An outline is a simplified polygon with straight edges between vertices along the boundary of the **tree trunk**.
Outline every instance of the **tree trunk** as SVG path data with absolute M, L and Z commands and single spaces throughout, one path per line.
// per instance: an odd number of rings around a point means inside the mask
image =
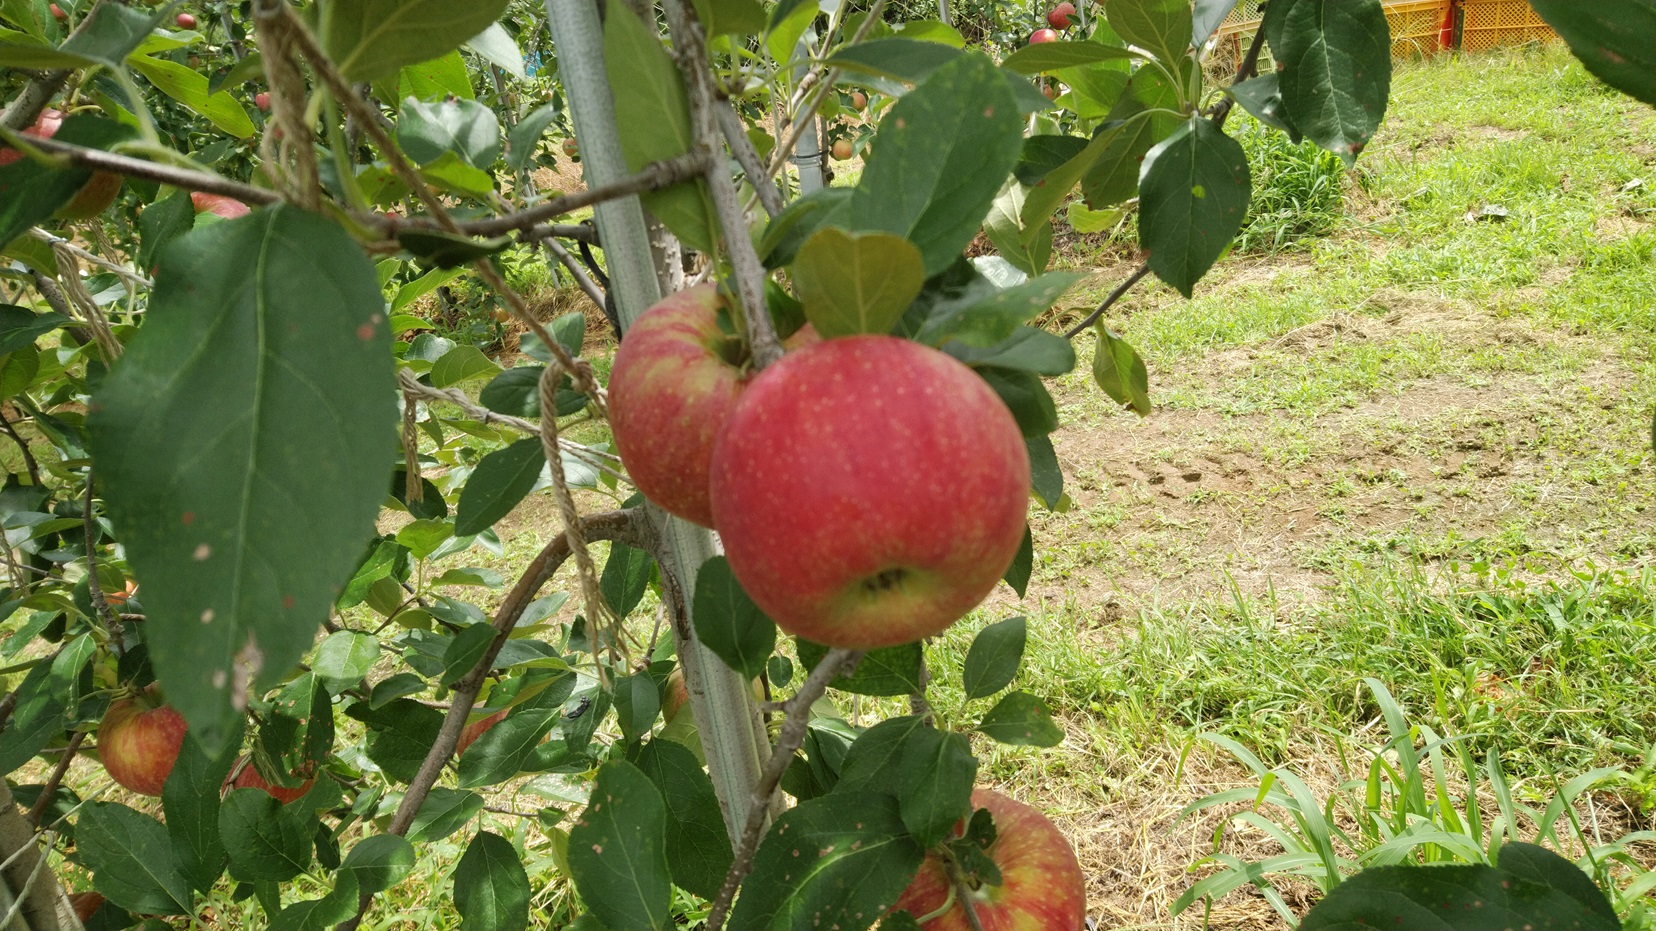
M 82 931 L 82 927 L 56 877 L 48 866 L 46 854 L 39 847 L 34 831 L 18 807 L 7 783 L 0 778 L 0 861 L 9 863 L 0 876 L 0 917 L 9 912 L 18 899 L 22 899 L 17 919 L 4 927 L 3 931 Z

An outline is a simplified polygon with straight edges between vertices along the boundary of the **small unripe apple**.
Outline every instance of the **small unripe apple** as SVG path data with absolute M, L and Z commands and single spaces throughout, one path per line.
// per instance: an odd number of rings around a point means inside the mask
M 232 767 L 231 774 L 227 775 L 223 788 L 225 792 L 240 788 L 254 788 L 263 790 L 284 804 L 292 802 L 304 796 L 314 786 L 315 780 L 313 776 L 296 787 L 275 786 L 259 774 L 248 757 L 243 757 Z
M 867 106 L 867 99 L 865 94 L 860 91 L 852 91 L 850 95 L 852 107 L 858 111 L 862 111 Z
M 511 318 L 510 312 L 502 308 L 498 308 L 491 312 L 493 319 L 498 323 L 503 325 L 509 322 Z
M 69 14 L 56 3 L 51 3 L 49 7 L 50 14 L 56 19 L 60 21 L 66 21 Z
M 1058 41 L 1059 37 L 1056 31 L 1050 28 L 1043 28 L 1035 31 L 1029 36 L 1028 44 L 1040 44 Z
M 835 160 L 844 161 L 850 159 L 853 153 L 853 145 L 848 139 L 836 139 L 831 148 L 831 155 Z
M 120 191 L 123 179 L 120 175 L 111 172 L 95 171 L 76 195 L 56 212 L 57 218 L 75 220 L 88 219 L 101 213 L 111 205 Z M 52 138 L 58 131 L 64 119 L 64 113 L 54 109 L 45 109 L 33 125 L 23 130 L 23 135 L 39 138 Z M 9 147 L 0 146 L 0 167 L 22 159 L 22 153 Z
M 1031 466 L 1022 433 L 1007 406 L 982 378 L 954 358 L 914 341 L 873 334 L 828 339 L 786 356 L 751 379 L 720 430 L 710 460 L 709 498 L 731 570 L 753 601 L 785 631 L 830 646 L 867 649 L 912 642 L 945 630 L 982 601 L 997 586 L 1024 538 Z
M 578 142 L 573 136 L 562 141 L 562 150 L 567 157 L 574 158 L 579 154 L 579 146 Z
M 268 92 L 260 92 L 256 94 L 254 98 L 255 105 L 259 110 L 268 112 L 270 109 L 270 98 Z
M 1058 95 L 1056 87 L 1051 84 L 1044 84 L 1042 87 L 1042 92 L 1045 97 L 1050 100 L 1054 100 Z
M 181 29 L 192 30 L 196 28 L 197 22 L 196 18 L 190 13 L 179 13 L 176 18 L 176 23 Z
M 1047 15 L 1047 21 L 1055 29 L 1067 29 L 1071 24 L 1071 18 L 1076 12 L 1076 7 L 1068 0 L 1064 0 L 1054 7 Z
M 186 729 L 184 719 L 168 705 L 158 703 L 150 691 L 133 699 L 122 699 L 111 704 L 97 732 L 99 756 L 107 772 L 116 783 L 138 794 L 159 797 L 181 749 Z

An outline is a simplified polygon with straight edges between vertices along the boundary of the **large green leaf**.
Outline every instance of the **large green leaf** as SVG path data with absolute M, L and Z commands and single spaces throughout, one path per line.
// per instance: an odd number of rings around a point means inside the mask
M 1589 71 L 1606 83 L 1652 106 L 1656 106 L 1656 4 L 1648 0 L 1596 0 L 1590 3 L 1579 0 L 1531 0 L 1531 6 L 1562 36 Z
M 938 347 L 955 340 L 969 346 L 987 348 L 1001 344 L 1017 332 L 1020 325 L 1053 306 L 1065 291 L 1081 280 L 1081 275 L 1069 272 L 1052 272 L 1014 286 L 982 294 L 974 290 L 957 300 L 946 299 L 935 304 L 915 337 L 918 341 Z
M 230 859 L 232 876 L 243 881 L 263 881 L 282 882 L 296 877 L 312 863 L 312 834 L 298 813 L 261 788 L 239 788 L 231 791 L 225 798 L 219 813 L 219 830 Z
M 1045 705 L 1037 698 L 1024 692 L 1013 692 L 1008 694 L 987 713 L 977 729 L 998 742 L 1013 745 L 1047 747 L 1055 746 L 1062 741 L 1063 732 L 1052 719 Z
M 310 646 L 318 626 L 356 567 L 385 493 L 385 451 L 395 448 L 396 406 L 387 399 L 394 383 L 384 306 L 373 266 L 336 222 L 295 208 L 280 207 L 195 230 L 175 241 L 163 256 L 144 324 L 93 400 L 89 419 L 91 442 L 109 513 L 144 589 L 150 656 L 170 700 L 210 752 L 222 746 L 242 704 L 249 667 L 262 685 L 284 678 Z
M 130 65 L 164 93 L 205 117 L 221 130 L 238 138 L 250 138 L 255 131 L 254 125 L 244 109 L 228 91 L 221 90 L 210 94 L 208 77 L 184 65 L 164 59 L 135 55 L 128 59 Z
M 492 110 L 474 100 L 446 99 L 429 103 L 411 98 L 403 102 L 396 125 L 396 142 L 410 158 L 423 166 L 434 162 L 446 152 L 452 152 L 474 168 L 487 169 L 500 154 L 500 123 Z
M 914 715 L 887 719 L 860 734 L 849 747 L 841 763 L 840 776 L 833 791 L 840 794 L 865 791 L 874 791 L 897 796 L 901 782 L 900 769 L 904 748 L 915 730 L 930 727 L 923 716 Z
M 617 617 L 625 617 L 636 608 L 647 591 L 655 561 L 648 551 L 630 546 L 624 543 L 615 542 L 610 544 L 610 550 L 600 577 L 600 591 L 604 599 L 616 613 Z
M 541 742 L 561 716 L 563 705 L 573 691 L 576 681 L 575 674 L 566 672 L 557 676 L 543 689 L 511 710 L 506 717 L 484 731 L 462 754 L 458 769 L 458 784 L 462 789 L 496 784 L 519 773 Z
M 850 233 L 831 227 L 820 230 L 802 246 L 790 272 L 809 321 L 824 338 L 860 334 L 883 334 L 888 332 L 920 292 L 926 276 L 920 252 L 908 240 L 888 233 Z
M 924 727 L 913 731 L 901 753 L 898 797 L 901 816 L 916 842 L 924 846 L 930 846 L 944 840 L 960 819 L 971 812 L 970 798 L 978 768 L 966 735 Z
M 408 836 L 411 843 L 427 843 L 442 840 L 450 836 L 482 812 L 485 805 L 484 797 L 474 792 L 440 787 L 433 788 L 411 823 Z
M 1225 20 L 1237 4 L 1238 0 L 1193 0 L 1193 40 L 1196 47 L 1200 49 Z
M 376 834 L 364 838 L 353 847 L 340 866 L 341 875 L 351 875 L 362 892 L 372 894 L 393 887 L 412 871 L 416 860 L 415 851 L 410 841 L 398 835 Z
M 522 859 L 510 841 L 498 835 L 484 831 L 476 835 L 462 856 L 454 872 L 454 900 L 464 931 L 520 931 L 528 927 L 531 887 Z
M 909 240 L 919 249 L 928 278 L 948 267 L 974 236 L 1021 152 L 1021 118 L 1003 74 L 982 54 L 968 51 L 932 74 L 922 85 L 902 98 L 880 124 L 873 152 L 849 205 L 849 227 L 855 231 L 888 231 Z
M 892 38 L 875 39 L 840 49 L 829 58 L 828 64 L 841 69 L 912 84 L 922 82 L 939 68 L 958 59 L 961 55 L 961 51 L 947 45 L 910 38 Z
M 715 898 L 733 858 L 733 849 L 711 779 L 688 747 L 673 740 L 651 740 L 640 750 L 636 764 L 656 786 L 664 798 L 669 816 L 666 821 L 667 861 L 673 881 L 677 886 L 709 900 Z
M 963 686 L 967 699 L 981 698 L 995 693 L 1009 685 L 1015 676 L 1023 655 L 1026 641 L 1026 620 L 1020 616 L 990 625 L 978 633 L 970 646 L 964 666 Z
M 512 76 L 522 80 L 527 77 L 523 54 L 515 39 L 499 22 L 491 24 L 483 31 L 466 42 L 465 46 Z
M 456 49 L 499 19 L 509 5 L 508 0 L 470 0 L 461 4 L 448 0 L 334 0 L 326 5 L 322 33 L 326 38 L 326 51 L 350 81 L 370 81 L 396 72 L 399 68 L 432 59 Z
M 172 14 L 166 8 L 153 14 L 114 3 L 99 3 L 59 49 L 36 45 L 0 43 L 0 66 L 11 68 L 79 68 L 98 63 L 112 69 L 120 67 L 123 60 L 142 44 L 160 22 Z M 47 5 L 38 2 L 31 5 L 44 22 Z M 22 24 L 27 30 L 33 17 L 24 17 Z
M 1147 416 L 1151 409 L 1146 365 L 1136 349 L 1099 321 L 1095 328 L 1098 338 L 1092 365 L 1094 380 L 1111 399 L 1143 416 Z
M 182 749 L 163 787 L 162 799 L 167 831 L 173 843 L 181 873 L 195 890 L 204 892 L 211 889 L 223 870 L 227 854 L 219 832 L 220 792 L 236 758 L 233 745 L 214 759 L 203 750 L 193 734 L 187 734 Z
M 830 682 L 830 687 L 855 694 L 879 696 L 893 696 L 908 695 L 920 691 L 922 652 L 920 643 L 912 643 L 870 650 L 864 655 L 850 676 L 842 674 Z M 796 638 L 796 648 L 801 663 L 806 670 L 813 670 L 827 654 L 829 648 L 801 638 Z
M 1109 61 L 1124 61 L 1133 58 L 1134 54 L 1125 48 L 1092 41 L 1060 41 L 1026 45 L 1006 58 L 1002 67 L 1020 74 L 1030 75 Z M 1117 0 L 1117 2 L 1133 2 L 1133 0 Z
M 1109 24 L 1125 42 L 1149 51 L 1164 63 L 1173 63 L 1185 57 L 1193 39 L 1192 0 L 1111 0 L 1105 10 Z
M 1617 931 L 1622 926 L 1609 902 L 1575 865 L 1542 848 L 1509 843 L 1499 853 L 1500 869 L 1484 864 L 1374 867 L 1362 871 L 1342 882 L 1309 912 L 1299 926 L 1306 931 L 1345 931 L 1362 928 L 1407 928 L 1411 931 L 1488 931 L 1511 928 L 1574 929 L 1581 931 Z M 1508 870 L 1509 853 L 1515 869 Z
M 615 760 L 603 765 L 595 777 L 588 806 L 569 832 L 568 855 L 569 868 L 577 888 L 591 913 L 607 928 L 660 929 L 670 924 L 671 884 L 666 854 L 666 807 L 660 791 L 642 771 L 627 761 Z M 733 926 L 748 927 L 739 921 Z
M 698 637 L 705 646 L 732 668 L 749 678 L 760 675 L 774 649 L 777 629 L 773 621 L 765 615 L 751 599 L 734 576 L 724 556 L 713 556 L 704 563 L 697 576 L 692 613 Z
M 1051 259 L 1053 230 L 1050 220 L 1044 217 L 1037 218 L 1027 227 L 1020 218 L 1032 188 L 1010 178 L 993 203 L 984 223 L 984 232 L 1001 256 L 1024 273 L 1033 276 L 1043 273 Z
M 443 720 L 443 712 L 406 698 L 399 698 L 376 708 L 370 707 L 370 702 L 359 702 L 347 708 L 347 714 L 367 724 L 369 728 L 366 744 L 366 754 L 390 778 L 405 782 L 411 781 L 435 741 Z
M 801 803 L 780 817 L 759 847 L 754 866 L 731 916 L 730 927 L 763 931 L 812 931 L 819 928 L 866 929 L 894 903 L 918 870 L 924 851 L 907 832 L 894 797 L 885 794 L 838 792 Z
M 75 832 L 77 859 L 93 872 L 93 887 L 115 904 L 133 911 L 152 914 L 188 914 L 191 897 L 188 882 L 182 874 L 166 828 L 161 823 L 126 806 L 114 803 L 91 803 L 82 810 Z
M 362 893 L 353 874 L 339 873 L 332 890 L 320 898 L 298 901 L 284 907 L 271 918 L 266 931 L 323 931 L 346 921 L 356 914 L 360 906 Z
M 1277 63 L 1282 97 L 1293 125 L 1308 138 L 1340 156 L 1349 166 L 1370 140 L 1385 114 L 1391 79 L 1391 43 L 1388 23 L 1380 0 L 1289 0 L 1269 6 L 1265 25 Z
M 1249 166 L 1241 145 L 1207 120 L 1195 116 L 1147 154 L 1140 182 L 1139 243 L 1149 251 L 1148 266 L 1163 280 L 1189 298 L 1195 284 L 1227 249 L 1246 216 L 1251 190 Z
M 475 534 L 487 529 L 510 512 L 534 486 L 546 464 L 544 448 L 541 439 L 531 437 L 490 453 L 480 462 L 462 490 L 456 513 L 455 534 L 462 536 Z
M 507 162 L 515 170 L 522 171 L 528 167 L 538 147 L 540 139 L 546 129 L 562 113 L 562 107 L 556 104 L 548 103 L 536 108 L 522 118 L 509 132 Z
M 664 49 L 652 23 L 647 27 L 625 3 L 608 8 L 604 29 L 604 62 L 615 100 L 616 120 L 621 132 L 622 149 L 629 169 L 635 172 L 649 163 L 687 153 L 694 141 L 687 98 L 680 73 Z M 697 179 L 641 196 L 646 207 L 685 243 L 700 251 L 712 252 L 716 220 L 704 180 Z

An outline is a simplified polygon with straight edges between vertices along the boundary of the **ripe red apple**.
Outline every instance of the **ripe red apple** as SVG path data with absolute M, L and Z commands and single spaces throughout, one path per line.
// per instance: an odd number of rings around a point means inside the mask
M 746 349 L 738 338 L 720 328 L 717 315 L 725 302 L 711 283 L 673 294 L 644 313 L 628 328 L 614 358 L 609 389 L 610 420 L 617 448 L 633 482 L 648 498 L 672 514 L 707 527 L 714 526 L 708 491 L 709 465 L 717 432 L 741 393 L 746 376 Z M 794 348 L 818 337 L 807 325 L 784 344 Z
M 263 790 L 285 805 L 304 796 L 314 786 L 315 778 L 309 778 L 298 787 L 283 787 L 274 785 L 259 774 L 249 758 L 244 756 L 233 766 L 224 783 L 223 789 L 224 793 L 239 788 L 254 788 Z
M 1069 28 L 1071 24 L 1071 19 L 1077 12 L 1076 7 L 1068 0 L 1059 3 L 1047 14 L 1047 22 L 1055 29 L 1061 30 Z
M 1054 100 L 1058 96 L 1058 92 L 1055 86 L 1051 84 L 1043 84 L 1042 88 L 1042 92 L 1045 97 L 1050 100 Z
M 60 21 L 66 21 L 69 14 L 56 3 L 50 3 L 49 8 L 50 14 L 56 19 Z
M 190 197 L 196 213 L 208 213 L 227 219 L 233 219 L 248 215 L 252 210 L 247 204 L 229 196 L 202 192 L 191 192 Z
M 254 101 L 257 108 L 262 111 L 268 112 L 270 109 L 270 98 L 268 92 L 261 91 L 254 95 Z
M 59 218 L 73 220 L 88 219 L 101 213 L 111 205 L 120 191 L 123 179 L 119 174 L 95 170 L 89 179 L 69 202 L 59 209 L 55 215 Z M 32 126 L 22 130 L 22 134 L 39 138 L 52 138 L 59 131 L 65 115 L 56 109 L 45 109 Z M 23 154 L 15 149 L 0 145 L 0 168 L 23 158 Z
M 1034 31 L 1029 37 L 1028 44 L 1038 44 L 1058 41 L 1059 37 L 1055 30 L 1048 28 L 1043 28 Z
M 842 138 L 834 141 L 831 147 L 831 155 L 835 160 L 844 161 L 850 159 L 853 153 L 853 146 L 850 140 Z
M 181 749 L 186 729 L 184 720 L 169 706 L 160 703 L 151 691 L 130 699 L 121 699 L 111 704 L 98 729 L 98 751 L 105 769 L 116 783 L 138 794 L 159 797 Z
M 497 723 L 505 718 L 507 714 L 507 709 L 503 709 L 482 719 L 467 725 L 462 731 L 456 747 L 456 755 L 462 754 L 479 737 Z
M 192 30 L 196 28 L 197 22 L 196 18 L 192 14 L 186 13 L 179 13 L 176 18 L 176 23 L 181 29 Z
M 575 138 L 571 137 L 562 141 L 562 150 L 567 157 L 574 158 L 579 154 L 579 146 L 578 142 Z
M 992 790 L 978 789 L 972 793 L 972 807 L 989 809 L 995 822 L 996 839 L 985 851 L 1001 872 L 1001 886 L 978 885 L 968 897 L 984 931 L 1081 931 L 1085 926 L 1086 903 L 1084 878 L 1076 856 L 1064 835 L 1039 811 Z M 960 897 L 950 899 L 950 885 L 940 856 L 929 852 L 914 880 L 899 898 L 894 908 L 906 910 L 918 918 L 930 915 L 952 901 L 950 908 L 920 925 L 926 931 L 968 931 L 971 927 Z
M 979 603 L 998 583 L 1023 540 L 1031 468 L 1020 430 L 1005 405 L 981 378 L 952 357 L 915 342 L 881 334 L 828 339 L 783 359 L 752 380 L 720 433 L 711 459 L 711 507 L 732 571 L 755 602 L 785 631 L 831 646 L 865 649 L 909 642 L 943 631 Z
M 861 111 L 866 108 L 867 102 L 866 95 L 860 91 L 852 91 L 850 95 L 852 106 L 854 110 Z

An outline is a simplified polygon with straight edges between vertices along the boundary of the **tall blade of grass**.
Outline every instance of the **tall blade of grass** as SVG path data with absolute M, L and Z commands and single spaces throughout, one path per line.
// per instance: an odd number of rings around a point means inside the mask
M 1277 777 L 1286 786 L 1296 802 L 1293 813 L 1302 833 L 1310 842 L 1310 846 L 1322 860 L 1330 883 L 1322 887 L 1322 891 L 1327 892 L 1342 879 L 1339 862 L 1332 845 L 1329 826 L 1313 794 L 1303 781 L 1287 770 L 1278 770 Z
M 1615 767 L 1599 767 L 1570 779 L 1552 798 L 1538 823 L 1537 844 L 1550 839 L 1557 843 L 1558 839 L 1555 832 L 1556 821 L 1581 793 L 1611 776 L 1620 773 Z
M 1291 926 L 1298 926 L 1297 918 L 1281 899 L 1267 879 L 1267 874 L 1302 870 L 1319 864 L 1319 858 L 1310 853 L 1292 853 L 1275 856 L 1250 864 L 1228 854 L 1215 854 L 1197 863 L 1216 862 L 1225 864 L 1227 868 L 1194 884 L 1178 897 L 1171 909 L 1172 916 L 1176 916 L 1199 899 L 1211 898 L 1217 899 L 1247 884 L 1253 884 L 1267 898 Z

